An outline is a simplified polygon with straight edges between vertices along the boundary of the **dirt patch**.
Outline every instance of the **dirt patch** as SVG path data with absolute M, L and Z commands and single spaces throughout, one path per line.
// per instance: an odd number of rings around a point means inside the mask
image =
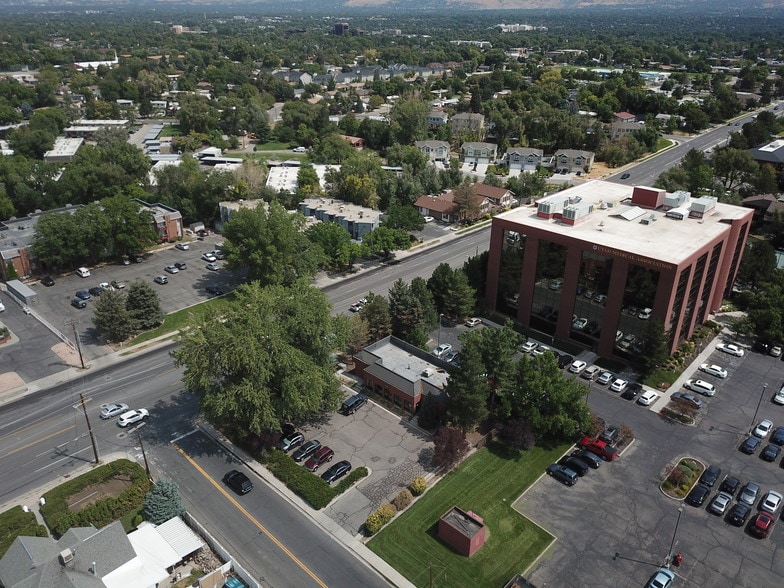
M 99 484 L 91 485 L 68 499 L 68 507 L 71 512 L 77 513 L 86 507 L 99 501 L 108 498 L 117 498 L 128 488 L 133 484 L 129 477 L 116 477 Z
M 15 372 L 8 372 L 6 373 L 0 374 L 0 393 L 17 388 L 25 384 L 24 380 Z
M 73 367 L 80 367 L 80 362 L 79 355 L 76 350 L 64 342 L 60 342 L 52 346 L 51 350 L 67 365 Z
M 604 162 L 594 162 L 592 166 L 591 171 L 583 175 L 584 178 L 591 179 L 597 179 L 617 172 L 619 168 L 611 168 Z

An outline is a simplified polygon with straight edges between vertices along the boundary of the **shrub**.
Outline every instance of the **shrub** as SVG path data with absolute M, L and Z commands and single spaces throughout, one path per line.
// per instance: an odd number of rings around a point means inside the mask
M 451 427 L 443 427 L 433 436 L 434 448 L 434 460 L 440 466 L 448 468 L 453 466 L 459 462 L 464 456 L 468 452 L 469 446 L 464 433 L 459 429 Z
M 395 508 L 398 512 L 402 511 L 410 505 L 413 500 L 413 497 L 411 493 L 408 489 L 402 489 L 393 500 L 392 503 Z
M 392 504 L 386 503 L 380 507 L 368 517 L 365 523 L 365 529 L 368 535 L 375 535 L 382 527 L 394 518 L 396 512 L 395 508 Z
M 413 496 L 418 496 L 422 495 L 425 491 L 427 487 L 427 482 L 424 477 L 420 476 L 413 480 L 410 486 L 410 490 Z
M 0 514 L 0 558 L 6 552 L 17 536 L 27 536 L 48 537 L 48 532 L 45 526 L 39 525 L 33 512 L 24 512 L 21 506 L 18 505 Z

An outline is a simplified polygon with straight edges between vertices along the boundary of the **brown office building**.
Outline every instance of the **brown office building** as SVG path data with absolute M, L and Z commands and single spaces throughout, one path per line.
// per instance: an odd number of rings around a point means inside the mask
M 487 306 L 517 317 L 520 323 L 557 339 L 574 341 L 606 357 L 616 354 L 628 358 L 638 347 L 649 320 L 658 320 L 669 333 L 671 351 L 694 333 L 730 292 L 739 267 L 754 211 L 722 203 L 711 197 L 693 198 L 686 192 L 671 193 L 650 187 L 633 187 L 599 180 L 589 182 L 541 199 L 532 206 L 517 208 L 494 217 L 492 224 L 487 290 Z

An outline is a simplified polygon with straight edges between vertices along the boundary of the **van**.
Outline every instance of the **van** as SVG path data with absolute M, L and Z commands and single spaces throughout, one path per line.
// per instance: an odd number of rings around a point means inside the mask
M 344 401 L 341 407 L 341 412 L 347 416 L 353 414 L 363 405 L 367 402 L 367 397 L 361 394 L 357 394 L 348 399 Z
M 90 277 L 90 270 L 84 267 L 80 267 L 76 270 L 75 274 L 83 278 Z

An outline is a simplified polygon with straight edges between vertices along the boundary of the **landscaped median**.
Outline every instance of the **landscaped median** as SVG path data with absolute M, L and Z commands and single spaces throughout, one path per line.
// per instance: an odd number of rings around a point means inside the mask
M 685 457 L 680 459 L 674 467 L 667 466 L 666 476 L 660 487 L 661 491 L 667 496 L 679 500 L 683 500 L 697 483 L 705 468 L 704 464 L 693 458 L 689 457 Z
M 537 448 L 521 453 L 509 451 L 504 445 L 494 442 L 477 452 L 417 500 L 397 518 L 386 526 L 368 543 L 368 547 L 417 586 L 429 586 L 431 576 L 436 585 L 447 585 L 451 587 L 502 586 L 517 573 L 525 570 L 553 540 L 553 536 L 514 510 L 511 505 L 528 487 L 540 477 L 547 467 L 562 455 L 568 446 L 562 445 L 546 449 Z M 487 530 L 487 542 L 470 558 L 459 554 L 439 539 L 437 531 L 439 518 L 454 506 L 482 517 Z

